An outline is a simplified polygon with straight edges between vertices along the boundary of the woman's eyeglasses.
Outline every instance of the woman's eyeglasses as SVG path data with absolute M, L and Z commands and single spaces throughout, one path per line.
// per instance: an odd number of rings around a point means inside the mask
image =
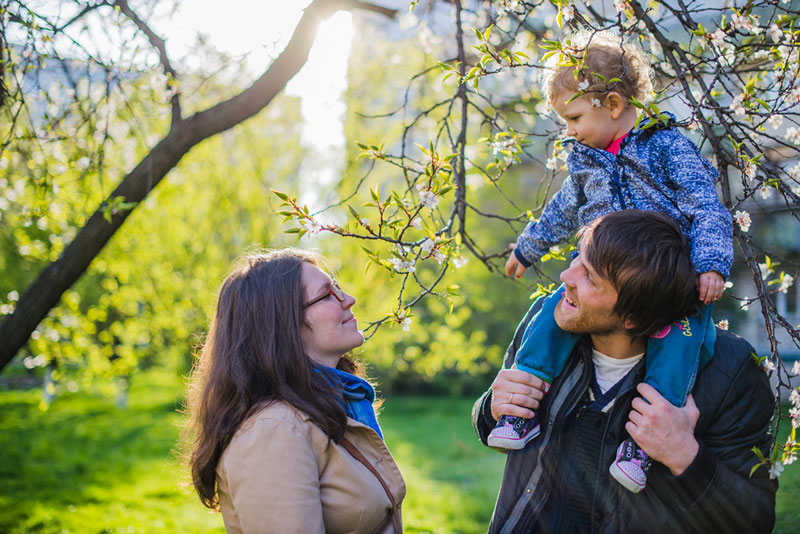
M 333 296 L 339 303 L 344 302 L 345 294 L 338 284 L 336 280 L 332 280 L 330 287 L 327 292 L 320 296 L 304 304 L 304 309 L 328 297 L 329 296 Z

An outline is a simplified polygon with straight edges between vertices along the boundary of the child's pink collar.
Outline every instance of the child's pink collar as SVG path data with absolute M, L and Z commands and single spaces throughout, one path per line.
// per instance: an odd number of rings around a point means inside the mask
M 614 140 L 605 150 L 615 155 L 618 155 L 623 141 L 627 135 L 627 133 L 619 138 Z

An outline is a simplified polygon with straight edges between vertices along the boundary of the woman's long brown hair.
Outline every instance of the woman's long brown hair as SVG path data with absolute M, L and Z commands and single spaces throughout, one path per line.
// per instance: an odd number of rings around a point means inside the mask
M 220 288 L 216 309 L 206 339 L 192 373 L 188 396 L 189 424 L 187 428 L 193 442 L 189 461 L 194 486 L 204 505 L 212 509 L 217 507 L 216 468 L 220 458 L 242 422 L 259 408 L 273 401 L 284 401 L 302 411 L 332 439 L 338 441 L 346 428 L 346 416 L 337 390 L 322 374 L 313 370 L 320 367 L 305 354 L 301 339 L 305 293 L 301 277 L 301 268 L 304 261 L 319 267 L 322 257 L 296 248 L 247 255 L 241 258 Z M 352 360 L 343 356 L 337 368 L 353 373 L 360 371 Z

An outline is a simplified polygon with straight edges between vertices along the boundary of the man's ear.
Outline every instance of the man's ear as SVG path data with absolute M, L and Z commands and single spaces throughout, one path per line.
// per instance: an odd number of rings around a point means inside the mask
M 616 120 L 622 115 L 627 103 L 626 99 L 619 93 L 614 90 L 606 95 L 604 104 L 609 110 L 612 119 Z
M 626 330 L 630 330 L 637 327 L 636 323 L 629 317 L 626 317 L 623 322 L 623 325 Z

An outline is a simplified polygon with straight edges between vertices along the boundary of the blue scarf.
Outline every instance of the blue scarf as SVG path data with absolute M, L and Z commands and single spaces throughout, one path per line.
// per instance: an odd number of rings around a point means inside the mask
M 373 429 L 383 440 L 383 436 L 372 405 L 375 399 L 375 392 L 372 386 L 365 380 L 349 373 L 331 367 L 323 367 L 325 377 L 342 390 L 342 403 L 347 416 Z

